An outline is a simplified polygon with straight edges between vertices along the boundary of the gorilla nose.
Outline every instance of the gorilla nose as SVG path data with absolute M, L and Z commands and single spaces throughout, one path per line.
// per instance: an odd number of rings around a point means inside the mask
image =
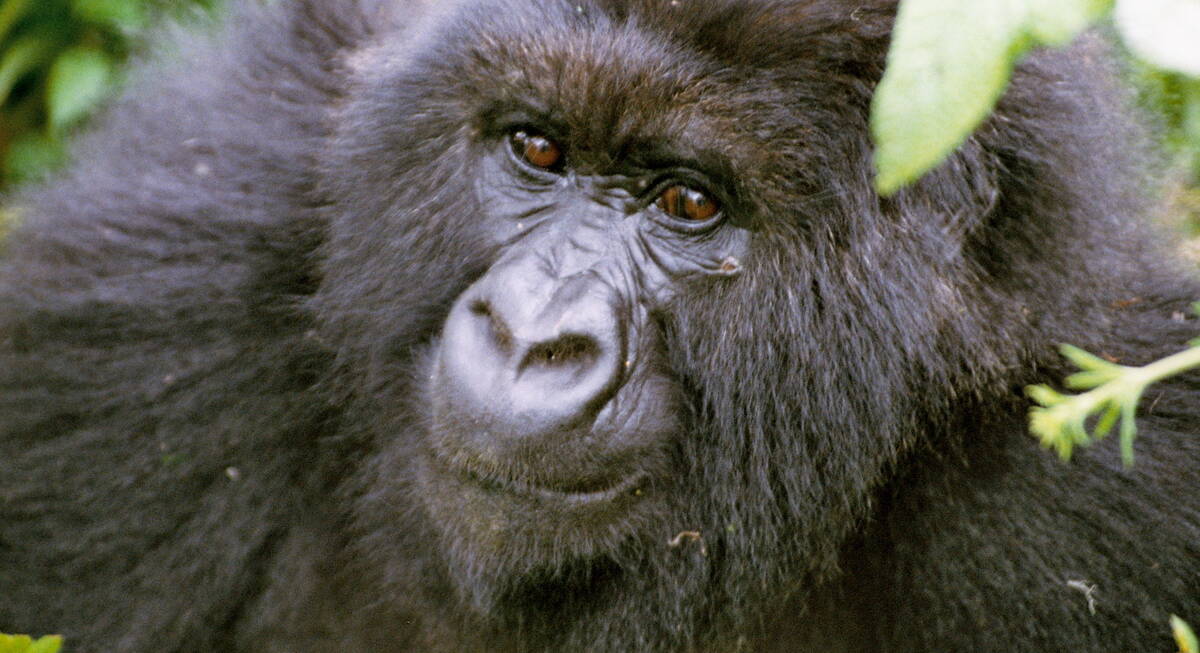
M 615 391 L 621 375 L 623 339 L 611 294 L 605 285 L 581 275 L 553 286 L 547 293 L 545 281 L 533 286 L 517 275 L 501 275 L 496 279 L 486 278 L 464 294 L 452 310 L 443 335 L 440 356 L 444 399 L 466 418 L 494 434 L 522 437 L 549 434 L 576 427 L 593 418 Z

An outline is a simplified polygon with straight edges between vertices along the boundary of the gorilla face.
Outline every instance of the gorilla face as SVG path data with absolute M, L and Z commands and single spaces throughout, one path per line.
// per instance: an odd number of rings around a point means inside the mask
M 585 553 L 598 543 L 606 549 L 627 535 L 631 520 L 641 514 L 654 478 L 661 478 L 663 445 L 678 435 L 678 406 L 669 378 L 650 353 L 663 347 L 651 316 L 664 310 L 679 283 L 734 274 L 747 243 L 747 230 L 731 225 L 715 193 L 728 194 L 696 160 L 678 152 L 658 152 L 655 161 L 615 159 L 603 168 L 587 164 L 588 152 L 563 146 L 547 133 L 567 134 L 569 127 L 529 106 L 500 110 L 484 132 L 502 136 L 485 140 L 476 192 L 481 206 L 476 218 L 497 254 L 482 276 L 456 299 L 440 335 L 430 374 L 431 436 L 423 478 L 430 496 L 461 496 L 462 505 L 434 503 L 434 510 L 490 516 L 491 527 L 507 533 L 540 513 L 537 531 L 521 537 L 530 548 Z
M 429 38 L 446 42 L 505 43 L 505 49 L 541 48 L 549 70 L 531 69 L 528 60 L 508 60 L 503 52 L 470 50 L 430 60 L 383 51 L 374 56 L 398 59 L 407 68 L 391 86 L 416 89 L 394 112 L 411 121 L 403 133 L 424 139 L 448 130 L 428 119 L 457 109 L 453 142 L 406 143 L 404 147 L 458 158 L 459 174 L 472 180 L 459 214 L 440 218 L 461 221 L 491 256 L 472 265 L 483 272 L 463 281 L 423 364 L 428 429 L 416 458 L 418 494 L 452 550 L 460 550 L 468 567 L 495 550 L 505 552 L 485 569 L 489 586 L 528 573 L 607 555 L 660 519 L 673 472 L 669 447 L 687 434 L 684 398 L 663 361 L 663 323 L 675 298 L 688 285 L 719 283 L 738 274 L 749 247 L 747 203 L 729 174 L 733 163 L 722 151 L 739 145 L 715 140 L 702 104 L 706 94 L 725 90 L 695 88 L 710 72 L 693 65 L 671 65 L 666 46 L 630 29 L 611 43 L 596 40 L 581 52 L 577 46 L 596 33 L 595 19 L 573 17 L 555 33 L 534 27 L 534 18 L 513 14 L 463 30 L 471 21 L 458 12 Z M 680 98 L 631 116 L 636 122 L 595 119 L 597 105 L 622 114 L 649 98 Z M 613 66 L 626 71 L 620 87 L 595 88 Z M 406 230 L 427 217 L 408 210 L 389 229 Z M 439 105 L 438 90 L 457 94 L 458 106 Z M 479 56 L 490 62 L 488 71 L 471 70 Z
M 550 3 L 533 16 L 528 3 L 463 3 L 430 17 L 417 43 L 384 43 L 361 54 L 357 93 L 336 117 L 340 129 L 327 177 L 338 180 L 320 309 L 328 318 L 328 340 L 338 341 L 374 410 L 396 431 L 377 433 L 385 450 L 363 508 L 374 532 L 400 521 L 395 506 L 417 504 L 425 513 L 460 592 L 485 613 L 513 607 L 504 597 L 545 583 L 582 581 L 600 598 L 597 569 L 645 573 L 669 564 L 700 579 L 730 533 L 797 541 L 780 515 L 798 503 L 830 500 L 801 477 L 779 478 L 789 458 L 772 450 L 793 447 L 797 471 L 828 462 L 826 453 L 809 460 L 793 423 L 810 415 L 800 397 L 756 386 L 835 389 L 847 383 L 819 365 L 821 321 L 821 298 L 797 299 L 794 288 L 816 287 L 817 268 L 842 265 L 798 237 L 818 215 L 826 228 L 856 207 L 831 205 L 805 168 L 830 152 L 811 146 L 823 105 L 867 97 L 851 78 L 833 80 L 829 97 L 771 106 L 811 82 L 790 62 L 786 74 L 757 64 L 736 35 L 769 31 L 771 12 L 736 3 L 721 11 L 683 13 L 668 3 L 650 3 L 637 21 L 620 8 Z M 863 166 L 867 150 L 859 136 L 832 136 L 819 143 Z M 806 367 L 764 374 L 765 360 L 813 357 Z M 739 483 L 763 486 L 765 503 L 745 506 Z M 839 428 L 857 406 L 850 406 L 807 429 Z M 888 456 L 887 430 L 878 429 L 872 457 Z M 698 532 L 701 542 L 683 552 L 675 535 Z M 848 522 L 840 506 L 824 513 L 841 532 Z M 834 322 L 871 308 L 855 306 L 825 314 Z M 710 26 L 719 25 L 729 41 L 705 42 Z M 912 311 L 892 320 L 898 329 L 923 318 Z M 738 388 L 766 394 L 750 407 Z M 795 26 L 821 15 L 791 16 Z M 759 466 L 729 465 L 731 455 Z M 797 354 L 800 341 L 817 350 Z

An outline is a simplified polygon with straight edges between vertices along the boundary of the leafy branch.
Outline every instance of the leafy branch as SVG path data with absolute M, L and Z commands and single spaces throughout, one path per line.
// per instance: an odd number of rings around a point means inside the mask
M 1156 382 L 1200 365 L 1200 340 L 1191 348 L 1141 367 L 1125 366 L 1110 362 L 1071 345 L 1063 345 L 1059 350 L 1072 363 L 1081 370 L 1065 379 L 1064 383 L 1067 388 L 1084 392 L 1075 395 L 1061 393 L 1046 385 L 1033 385 L 1026 388 L 1026 394 L 1038 404 L 1030 410 L 1030 428 L 1046 447 L 1055 449 L 1064 460 L 1069 459 L 1075 447 L 1085 445 L 1106 436 L 1118 422 L 1122 458 L 1127 467 L 1133 464 L 1133 441 L 1136 434 L 1135 416 L 1138 403 L 1146 388 Z M 1098 417 L 1090 433 L 1085 422 L 1094 415 Z

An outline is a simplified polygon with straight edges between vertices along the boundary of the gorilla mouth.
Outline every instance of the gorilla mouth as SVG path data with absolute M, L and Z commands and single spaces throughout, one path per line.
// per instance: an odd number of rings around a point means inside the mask
M 462 480 L 490 492 L 505 493 L 563 504 L 579 506 L 611 502 L 619 498 L 628 496 L 637 497 L 643 495 L 643 490 L 649 479 L 649 474 L 641 471 L 615 480 L 609 477 L 579 480 L 574 482 L 557 484 L 542 484 L 511 479 L 501 480 L 485 476 L 471 470 L 462 470 L 457 473 Z

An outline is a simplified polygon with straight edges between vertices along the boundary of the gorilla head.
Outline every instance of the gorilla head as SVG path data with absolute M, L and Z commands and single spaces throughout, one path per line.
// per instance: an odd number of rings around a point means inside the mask
M 300 1 L 239 10 L 221 36 L 182 45 L 182 55 L 151 69 L 81 148 L 80 163 L 64 178 L 21 199 L 30 208 L 0 277 L 9 311 L 0 324 L 0 455 L 37 474 L 0 478 L 0 565 L 0 596 L 29 596 L 20 607 L 0 606 L 0 630 L 63 630 L 92 647 L 128 650 L 679 651 L 1058 650 L 1165 641 L 1167 613 L 1197 611 L 1200 532 L 1190 486 L 1200 481 L 1190 382 L 1168 389 L 1142 423 L 1145 470 L 1121 477 L 1107 448 L 1060 467 L 1025 434 L 1021 385 L 1059 374 L 1050 345 L 1066 340 L 1139 361 L 1186 339 L 1172 314 L 1195 293 L 1195 283 L 1151 262 L 1134 224 L 1133 143 L 1095 42 L 1037 56 L 1019 69 L 996 114 L 940 168 L 892 200 L 874 195 L 866 115 L 888 42 L 894 2 L 677 0 Z M 1097 582 L 1106 600 L 1089 607 L 1069 581 Z M 46 540 L 63 528 L 79 537 Z
M 414 39 L 390 39 L 362 52 L 356 62 L 359 88 L 337 112 L 338 134 L 322 179 L 334 181 L 323 282 L 314 301 L 325 339 L 343 351 L 345 374 L 367 388 L 382 453 L 362 494 L 372 533 L 412 528 L 398 512 L 418 504 L 430 520 L 456 591 L 484 614 L 525 617 L 551 610 L 528 596 L 539 592 L 559 611 L 575 603 L 628 609 L 641 598 L 657 611 L 666 602 L 707 601 L 713 579 L 731 574 L 728 601 L 747 601 L 754 586 L 774 585 L 786 574 L 827 564 L 805 538 L 831 544 L 863 507 L 845 499 L 864 492 L 899 445 L 895 417 L 860 387 L 850 399 L 846 369 L 831 370 L 827 358 L 851 351 L 883 381 L 917 371 L 890 350 L 935 336 L 941 303 L 914 300 L 930 295 L 928 272 L 891 265 L 952 248 L 950 229 L 918 241 L 895 232 L 911 228 L 852 198 L 869 197 L 864 119 L 870 88 L 846 69 L 878 70 L 878 50 L 862 60 L 830 61 L 840 51 L 799 56 L 835 24 L 879 40 L 887 13 L 863 6 L 851 22 L 844 7 L 757 5 L 512 3 L 465 3 L 432 15 Z M 879 420 L 871 446 L 853 453 L 863 420 Z M 851 106 L 859 108 L 851 126 L 827 125 Z M 821 478 L 822 465 L 850 465 L 855 470 Z M 830 435 L 842 439 L 847 452 L 821 451 Z M 797 512 L 819 522 L 792 532 Z M 697 532 L 699 540 L 668 546 L 681 532 Z M 888 306 L 877 291 L 905 298 Z M 830 175 L 833 158 L 847 173 Z M 861 243 L 843 230 L 866 232 Z M 416 371 L 397 375 L 410 359 Z

